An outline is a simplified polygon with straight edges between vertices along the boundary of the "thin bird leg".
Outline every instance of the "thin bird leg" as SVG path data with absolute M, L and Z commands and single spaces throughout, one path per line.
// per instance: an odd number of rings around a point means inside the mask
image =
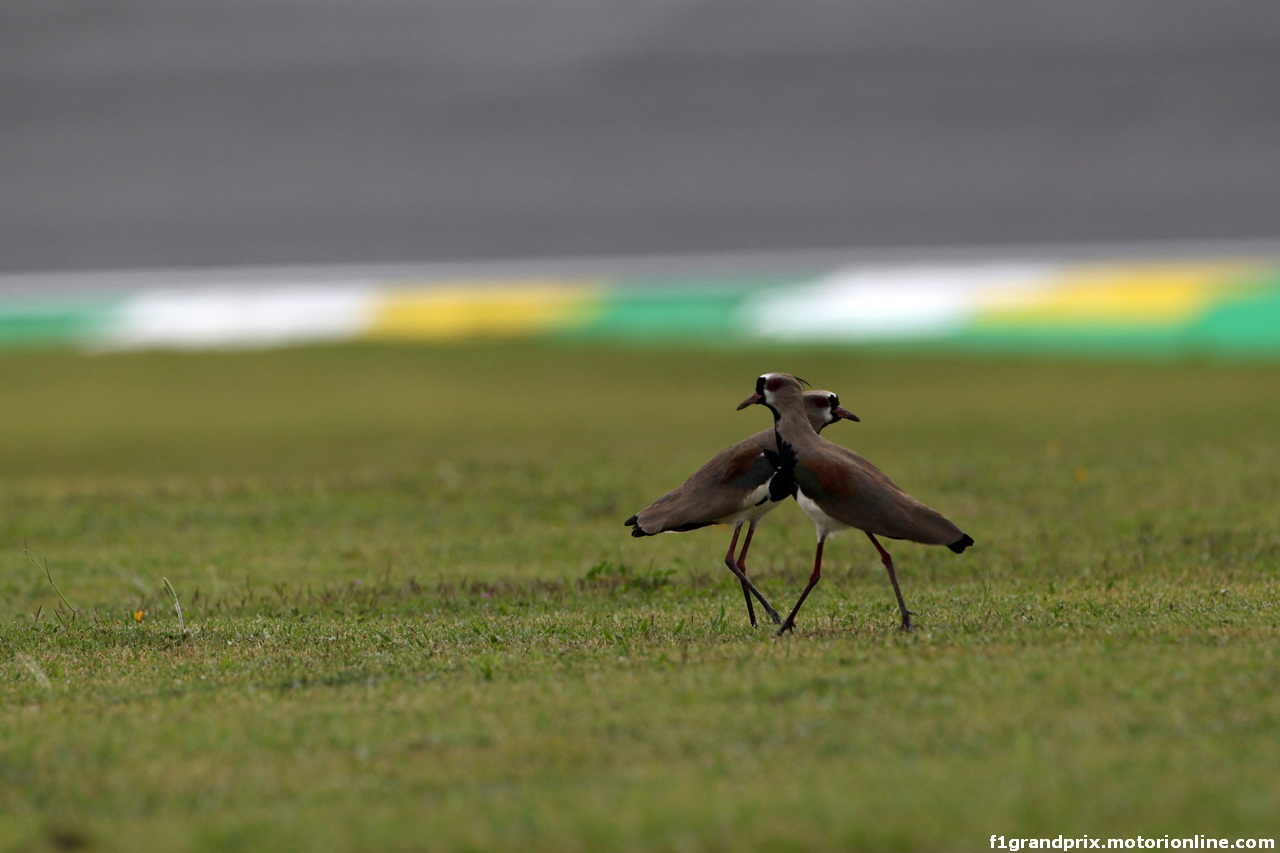
M 895 574 L 892 560 L 889 554 L 881 545 L 873 534 L 866 532 L 868 537 L 879 552 L 892 584 L 900 611 L 902 619 L 900 630 L 907 631 L 911 630 L 910 616 L 914 614 L 907 609 Z
M 741 567 L 741 559 L 735 562 L 734 554 L 743 522 L 739 521 L 734 527 L 733 534 L 725 560 L 727 566 L 741 576 L 746 576 Z M 751 626 L 755 627 L 757 623 L 751 596 L 750 590 L 746 581 L 742 579 L 741 583 Z M 754 526 L 748 530 L 748 536 L 743 549 L 744 554 L 749 543 L 751 532 Z
M 815 556 L 814 567 L 807 585 L 794 607 L 781 626 L 778 632 L 778 636 L 794 628 L 794 619 L 811 590 L 820 581 L 821 571 L 821 562 L 825 537 L 818 540 Z
M 736 565 L 745 577 L 746 565 L 745 567 L 746 556 L 752 540 L 759 519 L 751 521 L 742 548 L 737 558 Z M 772 621 L 775 625 L 780 624 L 781 618 L 777 611 L 773 608 L 765 604 L 765 609 Z M 748 594 L 748 589 L 744 586 L 744 594 Z M 750 609 L 750 600 L 748 597 L 749 611 Z
M 771 614 L 776 614 L 775 610 L 737 565 L 733 558 L 733 550 L 738 534 L 739 529 L 735 528 L 734 540 L 725 559 L 725 564 L 738 578 L 743 587 Z M 749 614 L 753 620 L 751 624 L 755 625 L 754 612 L 749 608 Z

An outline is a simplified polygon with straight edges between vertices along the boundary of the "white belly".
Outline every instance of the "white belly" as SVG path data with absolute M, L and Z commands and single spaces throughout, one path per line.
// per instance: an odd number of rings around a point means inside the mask
M 797 502 L 813 521 L 818 530 L 819 539 L 823 539 L 832 534 L 845 530 L 851 529 L 849 525 L 844 524 L 828 515 L 810 498 L 802 490 L 798 490 L 796 496 Z
M 769 485 L 767 482 L 756 489 L 744 500 L 739 509 L 732 513 L 717 519 L 717 523 L 726 524 L 735 524 L 739 522 L 749 522 L 758 520 L 776 507 L 776 503 L 768 500 Z

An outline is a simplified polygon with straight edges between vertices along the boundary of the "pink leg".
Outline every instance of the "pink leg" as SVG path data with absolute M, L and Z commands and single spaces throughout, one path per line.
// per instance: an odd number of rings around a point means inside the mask
M 746 574 L 746 557 L 759 519 L 752 521 L 748 528 L 747 534 L 736 562 L 736 566 L 745 580 Z M 769 616 L 775 625 L 781 623 L 781 618 L 777 611 L 761 598 L 761 602 Z M 744 594 L 749 594 L 749 587 L 744 579 Z M 748 598 L 749 613 L 750 611 L 750 599 Z
M 754 597 L 765 609 L 776 624 L 779 619 L 777 612 L 756 588 L 740 568 L 734 558 L 734 552 L 741 528 L 741 521 L 735 527 L 729 550 L 725 558 L 725 564 L 738 578 L 744 590 L 744 594 Z M 756 625 L 754 611 L 749 597 L 747 603 L 749 616 L 752 626 Z M 754 527 L 754 523 L 748 533 L 748 544 Z M 746 545 L 743 547 L 743 557 L 745 557 Z
M 793 609 L 782 624 L 778 632 L 779 636 L 794 627 L 794 620 L 802 605 L 810 592 L 820 579 L 821 573 L 821 562 L 825 537 L 818 540 L 815 556 L 814 567 L 807 585 Z
M 725 560 L 726 565 L 739 576 L 751 625 L 755 627 L 757 623 L 750 591 L 742 566 L 742 556 L 735 560 L 735 551 L 743 522 L 738 522 L 734 528 L 733 534 Z M 754 527 L 754 524 L 749 530 L 743 549 L 743 556 L 747 550 Z
M 752 521 L 748 528 L 747 534 L 737 558 L 736 564 L 739 569 L 745 573 L 745 561 L 758 521 Z
M 888 552 L 883 548 L 874 535 L 869 532 L 866 534 L 878 551 L 891 581 L 900 611 L 902 619 L 900 630 L 907 631 L 911 629 L 910 616 L 914 614 L 906 608 L 895 573 L 892 560 Z

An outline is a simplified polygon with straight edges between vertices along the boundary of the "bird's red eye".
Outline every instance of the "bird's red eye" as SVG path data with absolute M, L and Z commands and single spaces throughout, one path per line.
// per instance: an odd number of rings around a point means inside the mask
M 780 388 L 782 384 L 781 380 L 775 378 L 770 380 L 767 385 L 768 390 L 772 391 L 776 391 Z
M 810 400 L 811 405 L 817 408 L 822 408 L 826 405 L 826 401 L 819 398 L 815 398 Z

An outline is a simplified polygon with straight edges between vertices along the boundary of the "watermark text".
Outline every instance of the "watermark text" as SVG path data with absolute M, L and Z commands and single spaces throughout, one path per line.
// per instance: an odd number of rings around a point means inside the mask
M 990 838 L 990 849 L 1017 851 L 1030 850 L 1275 850 L 1275 838 L 1224 838 L 1196 835 L 1190 837 L 1165 835 L 1161 836 L 1138 836 L 1127 838 L 1102 838 L 1085 835 L 1068 837 L 1061 835 L 1054 837 L 1009 837 L 993 834 Z

